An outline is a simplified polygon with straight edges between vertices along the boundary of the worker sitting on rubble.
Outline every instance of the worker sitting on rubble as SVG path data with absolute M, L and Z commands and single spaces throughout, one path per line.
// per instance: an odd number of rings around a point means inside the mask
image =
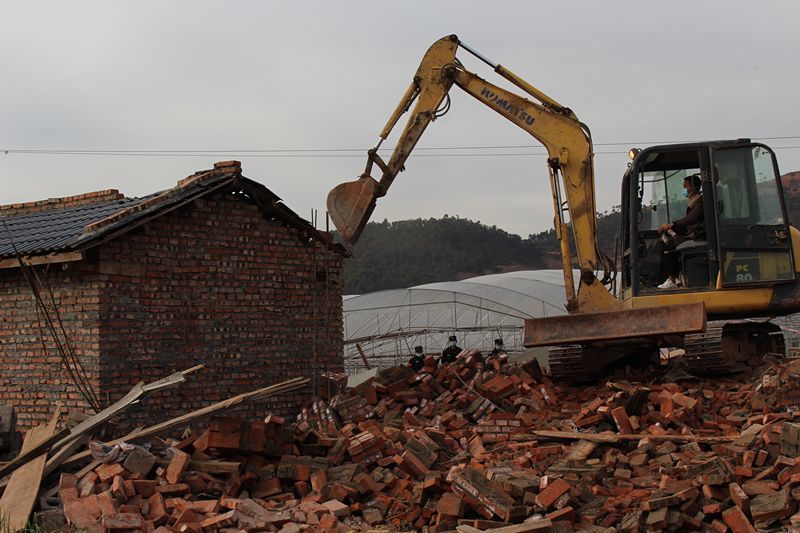
M 494 347 L 487 355 L 488 358 L 496 357 L 502 362 L 506 361 L 508 357 L 508 354 L 504 347 L 502 338 L 494 339 Z
M 666 289 L 679 287 L 680 259 L 679 254 L 680 250 L 703 244 L 705 239 L 704 214 L 701 191 L 701 177 L 696 174 L 685 178 L 683 184 L 685 190 L 684 195 L 688 197 L 686 215 L 671 223 L 663 224 L 658 228 L 662 235 L 661 245 L 654 247 L 661 255 L 661 270 L 668 278 L 657 288 Z
M 425 355 L 422 346 L 416 346 L 414 349 L 414 353 L 411 357 L 409 361 L 408 366 L 414 370 L 414 371 L 419 372 L 424 367 Z
M 457 337 L 453 335 L 449 336 L 448 343 L 447 347 L 442 351 L 441 360 L 442 363 L 450 363 L 454 362 L 462 350 L 457 344 Z

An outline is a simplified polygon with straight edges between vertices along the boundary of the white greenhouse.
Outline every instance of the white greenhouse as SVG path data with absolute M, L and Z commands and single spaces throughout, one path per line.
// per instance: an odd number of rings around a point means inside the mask
M 405 362 L 415 346 L 421 345 L 428 354 L 438 354 L 446 346 L 448 335 L 457 335 L 460 347 L 490 350 L 495 338 L 502 338 L 508 352 L 523 350 L 524 319 L 528 318 L 553 316 L 566 314 L 563 270 L 537 270 L 488 275 L 457 281 L 432 283 L 408 288 L 387 290 L 344 298 L 345 367 L 348 373 L 357 372 L 365 368 L 361 352 L 372 367 L 382 368 Z
M 559 270 L 532 270 L 482 276 L 458 281 L 441 282 L 352 296 L 343 296 L 345 370 L 350 374 L 365 370 L 364 358 L 375 369 L 406 363 L 415 346 L 420 345 L 427 354 L 440 354 L 450 335 L 457 335 L 459 346 L 487 351 L 491 349 L 495 338 L 502 338 L 509 353 L 523 351 L 524 319 L 566 314 L 563 272 Z M 800 314 L 775 319 L 782 328 L 786 339 L 787 351 L 790 357 L 800 357 Z M 577 285 L 579 273 L 576 269 L 574 273 Z

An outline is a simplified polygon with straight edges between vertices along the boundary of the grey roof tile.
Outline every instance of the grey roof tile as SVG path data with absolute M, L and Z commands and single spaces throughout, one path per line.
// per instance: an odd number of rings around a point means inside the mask
M 60 209 L 55 209 L 29 214 L 0 217 L 0 257 L 12 257 L 16 255 L 14 250 L 23 255 L 34 255 L 69 249 L 69 243 L 76 240 L 83 234 L 84 228 L 87 224 L 101 220 L 121 209 L 138 204 L 154 195 L 141 198 L 129 198 Z

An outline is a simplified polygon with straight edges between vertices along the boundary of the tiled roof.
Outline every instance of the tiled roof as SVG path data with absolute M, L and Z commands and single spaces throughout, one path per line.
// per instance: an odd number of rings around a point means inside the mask
M 37 213 L 0 217 L 0 257 L 13 257 L 18 253 L 22 255 L 38 255 L 71 248 L 70 244 L 76 241 L 83 235 L 85 226 L 105 218 L 114 213 L 157 195 L 157 193 L 143 198 L 130 198 L 61 209 L 53 209 Z
M 176 187 L 139 198 L 123 198 L 61 208 L 57 207 L 38 212 L 13 215 L 13 209 L 5 211 L 6 216 L 0 216 L 0 259 L 21 256 L 31 256 L 85 249 L 125 232 L 143 222 L 157 217 L 171 209 L 192 201 L 235 182 L 241 190 L 246 191 L 249 200 L 257 204 L 267 218 L 281 220 L 287 225 L 300 229 L 309 237 L 324 241 L 321 235 L 307 222 L 282 203 L 278 197 L 263 185 L 243 177 L 238 162 L 217 163 L 214 170 L 199 172 L 178 182 Z

